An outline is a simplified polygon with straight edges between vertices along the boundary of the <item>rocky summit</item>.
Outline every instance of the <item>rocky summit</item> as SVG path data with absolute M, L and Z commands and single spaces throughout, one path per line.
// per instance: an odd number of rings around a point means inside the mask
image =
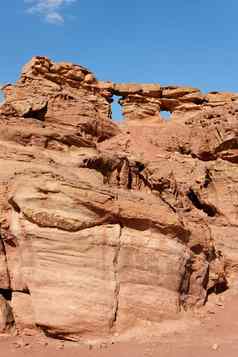
M 74 340 L 96 340 L 136 333 L 137 329 L 158 328 L 164 321 L 181 319 L 192 310 L 201 308 L 212 294 L 219 294 L 236 285 L 238 271 L 238 94 L 213 92 L 206 94 L 195 88 L 152 84 L 115 83 L 97 80 L 94 74 L 82 66 L 69 63 L 55 63 L 45 57 L 35 57 L 23 68 L 20 78 L 15 85 L 9 84 L 2 87 L 5 99 L 0 108 L 0 234 L 0 332 L 37 330 L 56 338 Z M 124 118 L 121 123 L 112 120 L 111 104 L 118 96 Z M 163 110 L 172 113 L 169 119 L 163 119 Z

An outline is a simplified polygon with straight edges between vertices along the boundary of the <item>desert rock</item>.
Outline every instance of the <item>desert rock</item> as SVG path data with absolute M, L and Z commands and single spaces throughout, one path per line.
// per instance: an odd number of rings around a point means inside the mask
M 238 114 L 238 97 L 236 93 L 203 93 L 197 88 L 173 86 L 164 87 L 159 84 L 116 83 L 99 81 L 86 67 L 69 63 L 55 63 L 45 57 L 35 57 L 24 67 L 18 82 L 3 86 L 5 101 L 0 107 L 0 161 L 2 169 L 0 175 L 0 231 L 0 291 L 8 300 L 2 298 L 2 330 L 14 323 L 19 331 L 36 327 L 50 336 L 74 340 L 107 338 L 117 336 L 149 323 L 157 327 L 163 320 L 180 318 L 180 312 L 203 306 L 211 293 L 221 293 L 234 284 L 237 278 L 238 246 L 237 238 L 238 146 L 237 126 Z M 111 104 L 118 96 L 125 120 L 120 124 L 113 121 Z M 171 120 L 165 120 L 161 114 L 163 110 L 171 112 Z

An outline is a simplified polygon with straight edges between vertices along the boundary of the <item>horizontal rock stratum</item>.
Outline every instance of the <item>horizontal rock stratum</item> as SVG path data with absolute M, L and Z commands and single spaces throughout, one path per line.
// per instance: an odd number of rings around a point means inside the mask
M 100 81 L 86 68 L 68 63 L 55 63 L 45 57 L 34 57 L 24 68 L 16 85 L 3 85 L 5 100 L 0 107 L 0 188 L 1 192 L 0 201 L 0 331 L 15 329 L 20 332 L 29 329 L 41 330 L 52 337 L 79 340 L 107 338 L 150 325 L 155 329 L 165 320 L 179 319 L 180 312 L 204 305 L 211 293 L 220 293 L 234 285 L 237 278 L 238 248 L 238 94 L 213 92 L 206 94 L 195 88 L 152 84 L 113 83 Z M 112 120 L 111 104 L 115 96 L 119 96 L 124 118 L 120 124 Z M 171 112 L 171 119 L 166 121 L 160 113 L 165 110 Z

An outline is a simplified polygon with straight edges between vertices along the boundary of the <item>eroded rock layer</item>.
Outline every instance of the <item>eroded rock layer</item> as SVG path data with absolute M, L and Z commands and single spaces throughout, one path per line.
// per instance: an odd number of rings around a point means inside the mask
M 231 93 L 201 93 L 198 89 L 183 87 L 162 87 L 158 84 L 120 84 L 98 81 L 94 75 L 84 67 L 67 63 L 55 63 L 44 57 L 34 57 L 24 68 L 16 85 L 4 85 L 5 102 L 0 106 L 0 191 L 0 328 L 2 332 L 12 330 L 39 329 L 51 336 L 75 340 L 104 338 L 150 324 L 157 326 L 166 319 L 178 319 L 180 311 L 204 305 L 210 293 L 220 293 L 236 282 L 238 261 L 238 210 L 237 206 L 238 184 L 238 95 Z M 112 121 L 111 106 L 114 96 L 119 96 L 125 119 L 120 125 Z M 165 110 L 172 112 L 171 120 L 165 120 L 161 114 Z

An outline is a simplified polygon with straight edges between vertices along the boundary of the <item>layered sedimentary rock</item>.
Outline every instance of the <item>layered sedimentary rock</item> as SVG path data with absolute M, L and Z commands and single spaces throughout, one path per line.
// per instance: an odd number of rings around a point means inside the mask
M 39 329 L 51 336 L 76 340 L 105 338 L 151 324 L 157 327 L 165 319 L 177 319 L 181 311 L 203 306 L 211 293 L 221 293 L 233 284 L 237 277 L 238 251 L 237 231 L 238 151 L 237 121 L 238 117 L 238 95 L 230 93 L 202 93 L 197 89 L 185 87 L 163 87 L 158 84 L 118 84 L 100 81 L 88 70 L 81 66 L 68 63 L 55 63 L 44 57 L 34 57 L 24 68 L 17 84 L 4 86 L 5 101 L 0 108 L 0 160 L 2 169 L 0 173 L 0 292 L 1 296 L 0 329 L 7 332 L 15 327 L 19 332 L 25 329 Z M 121 125 L 112 120 L 111 104 L 115 96 L 119 96 L 125 118 Z M 165 120 L 161 114 L 163 110 L 172 112 L 171 120 Z

